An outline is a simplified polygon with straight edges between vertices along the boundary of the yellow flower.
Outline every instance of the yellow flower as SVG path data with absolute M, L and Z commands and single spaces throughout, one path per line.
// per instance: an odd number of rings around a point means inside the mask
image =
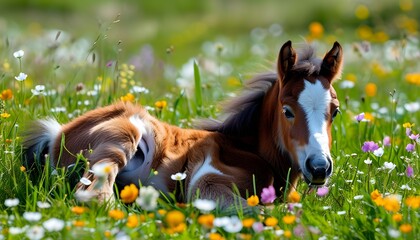
M 80 227 L 81 227 L 85 226 L 85 222 L 81 220 L 76 220 L 72 222 L 73 224 L 73 226 Z
M 198 223 L 202 226 L 206 228 L 211 229 L 213 226 L 213 224 L 215 217 L 213 214 L 203 214 L 205 215 L 200 215 L 197 220 Z
M 400 5 L 400 9 L 403 11 L 411 11 L 413 8 L 413 1 L 411 0 L 401 0 L 399 1 Z
M 402 221 L 403 215 L 399 213 L 395 213 L 397 214 L 393 214 L 392 218 L 395 222 L 399 222 Z
M 115 220 L 120 220 L 124 218 L 124 212 L 120 210 L 116 209 L 112 210 L 111 209 L 108 213 L 108 216 Z
M 392 212 L 398 212 L 400 209 L 400 205 L 399 201 L 395 195 L 388 195 L 390 196 L 386 196 L 383 200 L 384 200 L 384 205 L 383 205 L 386 210 Z
M 247 228 L 251 228 L 255 221 L 255 219 L 251 218 L 247 218 L 242 220 L 243 227 Z
M 216 232 L 211 232 L 213 233 L 209 233 L 208 237 L 209 239 L 210 240 L 224 240 L 225 238 L 220 234 Z
M 370 113 L 369 112 L 365 112 L 364 118 L 367 120 L 368 120 L 372 122 L 374 120 L 374 116 Z
M 129 93 L 125 94 L 127 95 L 121 97 L 121 99 L 120 97 L 121 101 L 128 102 L 134 102 L 135 100 L 135 96 L 133 94 Z
M 123 190 L 122 190 L 120 195 L 122 203 L 131 203 L 135 201 L 139 194 L 139 191 L 135 184 L 131 184 L 126 186 L 125 186 Z
M 372 200 L 376 200 L 377 198 L 382 197 L 382 195 L 376 188 L 370 195 Z
M 26 171 L 26 167 L 24 166 L 20 166 L 20 170 L 21 172 L 25 172 Z
M 164 209 L 160 209 L 156 212 L 160 215 L 163 216 L 165 215 L 167 211 Z
M 112 235 L 111 231 L 109 230 L 107 230 L 104 232 L 104 236 L 107 238 L 111 237 Z
M 181 212 L 177 210 L 170 210 L 166 215 L 165 220 L 167 225 L 172 228 L 177 226 L 185 222 L 185 215 Z
M 357 76 L 356 75 L 352 73 L 348 73 L 345 77 L 344 79 L 354 82 L 358 81 L 357 80 Z
M 247 202 L 248 206 L 252 206 L 250 207 L 258 205 L 259 201 L 259 199 L 257 195 L 254 195 L 250 196 L 247 200 Z
M 12 99 L 13 95 L 12 91 L 10 90 L 12 89 L 5 89 L 7 90 L 3 90 L 0 95 L 0 99 L 3 100 L 7 100 Z
M 405 124 L 404 122 L 402 126 L 405 128 L 411 128 L 415 126 L 415 124 L 414 123 L 406 122 Z
M 282 219 L 285 224 L 293 224 L 295 221 L 296 217 L 293 215 L 286 215 L 288 216 L 284 216 Z
M 291 231 L 290 230 L 286 230 L 284 231 L 284 235 L 286 238 L 290 238 L 292 235 Z
M 84 207 L 79 206 L 75 206 L 71 208 L 71 211 L 76 214 L 79 215 L 83 214 L 83 213 L 87 212 L 88 209 Z
M 420 196 L 409 196 L 411 197 L 407 197 L 405 201 L 405 204 L 409 207 L 413 209 L 416 209 L 420 207 Z
M 156 101 L 155 103 L 155 107 L 159 109 L 162 109 L 166 107 L 167 106 L 167 102 L 164 100 L 160 100 L 162 101 Z
M 229 77 L 227 80 L 227 85 L 230 86 L 235 87 L 240 86 L 242 85 L 239 79 L 235 77 L 231 76 L 233 77 Z
M 0 116 L 2 118 L 9 118 L 11 115 L 9 113 L 3 112 L 5 113 L 1 113 Z
M 363 20 L 368 18 L 369 16 L 369 8 L 368 10 L 367 6 L 363 5 L 358 5 L 355 10 L 355 15 L 358 19 Z
M 368 83 L 365 88 L 365 92 L 368 97 L 372 97 L 376 96 L 377 91 L 377 87 L 376 84 L 372 83 Z
M 137 215 L 133 214 L 131 215 L 129 215 L 127 219 L 127 224 L 126 222 L 127 227 L 132 228 L 133 228 L 137 227 L 139 223 L 139 219 Z
M 270 217 L 266 218 L 264 222 L 266 226 L 270 226 L 272 227 L 277 225 L 278 223 L 278 219 L 274 217 Z
M 297 191 L 293 191 L 289 194 L 288 199 L 288 201 L 291 203 L 296 203 L 300 202 L 301 197 L 300 195 Z
M 359 27 L 358 27 L 356 31 L 357 31 L 357 33 L 358 37 L 364 40 L 371 40 L 372 36 L 373 36 L 373 32 L 371 28 L 369 26 L 363 25 Z
M 402 233 L 408 233 L 412 231 L 412 226 L 409 224 L 402 224 L 399 228 Z

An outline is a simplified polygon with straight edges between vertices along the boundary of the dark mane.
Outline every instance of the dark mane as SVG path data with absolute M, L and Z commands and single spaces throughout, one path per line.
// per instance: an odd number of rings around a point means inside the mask
M 221 121 L 212 119 L 204 120 L 200 120 L 197 125 L 200 128 L 205 130 L 221 132 L 227 134 L 238 135 L 249 134 L 252 130 L 256 130 L 256 124 L 264 97 L 267 92 L 274 84 L 278 78 L 276 73 L 266 73 L 256 77 L 247 82 L 244 89 L 240 95 L 232 99 L 224 104 L 222 118 L 225 119 Z
M 296 64 L 294 66 L 292 70 L 298 72 L 302 72 L 308 75 L 317 74 L 318 74 L 321 68 L 322 61 L 323 60 L 316 57 L 314 49 L 311 45 L 305 45 L 305 46 L 301 48 L 298 52 L 297 57 L 298 55 L 298 60 Z

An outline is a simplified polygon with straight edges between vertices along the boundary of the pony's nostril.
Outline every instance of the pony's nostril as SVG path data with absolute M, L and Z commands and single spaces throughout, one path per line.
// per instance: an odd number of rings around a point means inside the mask
M 329 176 L 332 170 L 332 166 L 331 161 L 330 159 L 320 158 L 309 158 L 306 162 L 306 166 L 307 170 L 311 173 L 312 177 L 312 182 L 315 183 L 323 184 L 328 176 Z

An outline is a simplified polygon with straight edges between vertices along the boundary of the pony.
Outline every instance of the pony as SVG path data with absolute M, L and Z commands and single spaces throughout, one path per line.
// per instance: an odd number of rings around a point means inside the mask
M 51 160 L 52 167 L 68 168 L 74 165 L 78 155 L 82 154 L 88 161 L 88 168 L 82 173 L 84 178 L 90 180 L 91 184 L 77 183 L 75 192 L 88 191 L 101 202 L 114 199 L 114 185 L 121 187 L 132 183 L 143 186 L 150 185 L 165 194 L 175 192 L 177 202 L 190 201 L 195 198 L 218 200 L 221 206 L 229 206 L 239 199 L 246 204 L 246 197 L 255 191 L 260 194 L 263 188 L 274 186 L 277 196 L 285 196 L 294 188 L 301 177 L 311 186 L 320 186 L 325 184 L 333 172 L 333 161 L 330 151 L 332 142 L 331 129 L 333 120 L 339 111 L 339 102 L 332 84 L 333 80 L 341 74 L 343 54 L 342 48 L 337 41 L 322 59 L 315 57 L 313 46 L 308 46 L 298 53 L 292 47 L 292 42 L 288 41 L 280 48 L 277 64 L 277 73 L 262 74 L 249 81 L 240 95 L 227 102 L 223 120 L 205 119 L 194 129 L 183 129 L 160 121 L 151 115 L 141 106 L 123 102 L 92 110 L 62 126 L 54 119 L 37 120 L 25 134 L 24 147 L 24 159 L 26 166 L 30 167 L 39 163 L 45 164 L 46 156 Z M 182 191 L 177 191 L 177 181 L 172 180 L 171 176 L 177 173 L 185 173 Z M 106 166 L 107 174 L 104 178 L 91 171 L 96 166 Z

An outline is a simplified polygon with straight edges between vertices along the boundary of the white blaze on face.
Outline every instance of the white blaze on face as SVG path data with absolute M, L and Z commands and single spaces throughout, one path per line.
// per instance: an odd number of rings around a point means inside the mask
M 331 98 L 330 91 L 324 88 L 320 81 L 316 80 L 314 84 L 306 80 L 304 82 L 304 90 L 299 94 L 298 102 L 305 113 L 309 132 L 309 140 L 307 145 L 297 147 L 298 151 L 299 163 L 304 174 L 308 174 L 305 166 L 305 162 L 309 156 L 323 156 L 323 158 L 330 157 L 329 138 L 327 130 L 327 123 L 326 114 L 330 106 Z

